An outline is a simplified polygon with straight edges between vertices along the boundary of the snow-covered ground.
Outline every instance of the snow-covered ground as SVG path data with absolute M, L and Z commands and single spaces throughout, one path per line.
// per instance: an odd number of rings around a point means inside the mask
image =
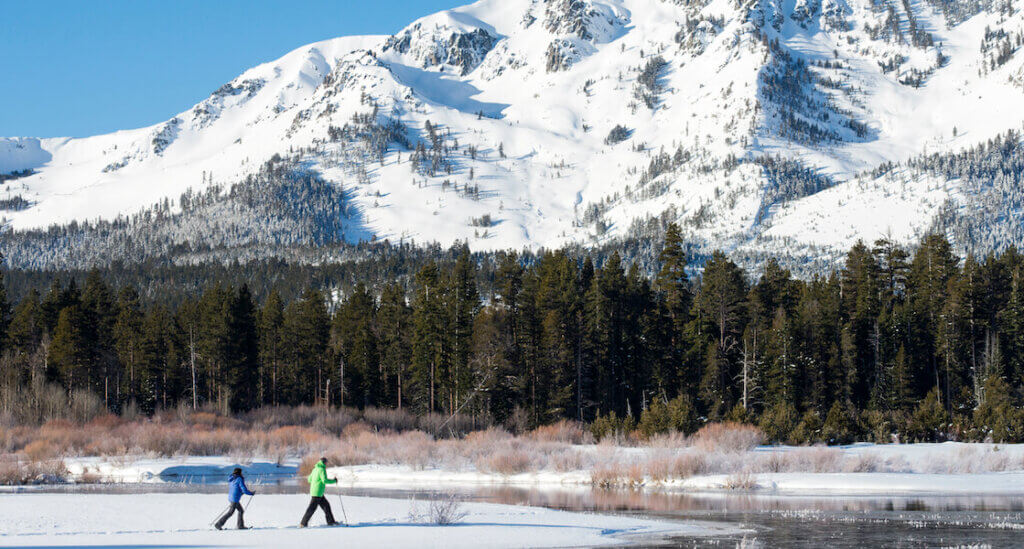
M 572 447 L 584 457 L 581 462 L 595 463 L 594 467 L 559 471 L 550 467 L 511 475 L 485 471 L 472 467 L 460 468 L 441 465 L 419 466 L 399 464 L 371 464 L 329 468 L 343 486 L 386 488 L 507 485 L 555 488 L 589 488 L 594 482 L 595 470 L 616 468 L 628 472 L 639 463 L 645 472 L 633 488 L 695 492 L 744 490 L 764 493 L 854 495 L 943 494 L 1003 495 L 1024 493 L 1024 445 L 951 443 L 886 445 L 857 444 L 836 448 L 813 447 L 761 446 L 747 452 L 702 452 L 693 448 L 612 447 L 604 445 L 581 445 Z M 228 457 L 186 457 L 178 458 L 78 458 L 64 460 L 71 475 L 110 482 L 169 482 L 222 480 L 236 464 Z M 297 468 L 297 459 L 279 464 L 257 459 L 242 465 L 249 476 L 292 478 Z M 705 464 L 698 473 L 684 477 L 668 474 L 662 479 L 651 473 L 660 464 L 698 454 Z
M 294 478 L 299 464 L 297 459 L 287 460 L 280 464 L 271 461 L 261 460 L 249 461 L 245 464 L 237 463 L 227 456 L 210 456 L 200 457 L 190 456 L 177 458 L 121 458 L 87 457 L 65 459 L 65 465 L 71 475 L 78 480 L 84 477 L 103 482 L 128 483 L 191 482 L 212 482 L 225 481 L 235 467 L 244 467 L 247 477 L 260 477 L 265 478 L 280 477 Z
M 250 532 L 212 531 L 208 525 L 226 503 L 222 494 L 114 494 L 82 493 L 50 494 L 22 488 L 0 493 L 0 546 L 160 546 L 237 546 L 308 547 L 328 544 L 435 547 L 510 547 L 597 546 L 676 536 L 742 536 L 738 526 L 556 511 L 542 508 L 484 503 L 462 503 L 466 516 L 458 525 L 438 526 L 425 519 L 430 505 L 427 501 L 346 496 L 344 502 L 351 528 L 294 528 L 308 500 L 304 494 L 257 495 L 246 514 Z M 856 444 L 837 448 L 760 446 L 747 451 L 710 450 L 693 447 L 617 447 L 606 445 L 572 445 L 590 469 L 557 470 L 550 466 L 535 471 L 503 475 L 464 464 L 369 464 L 330 468 L 330 474 L 339 477 L 341 490 L 372 489 L 460 491 L 507 486 L 529 487 L 554 494 L 590 493 L 599 470 L 617 467 L 629 478 L 642 471 L 632 489 L 719 496 L 737 491 L 765 496 L 895 497 L 906 496 L 1017 496 L 1024 493 L 1024 445 L 946 443 L 890 445 Z M 237 460 L 225 456 L 215 457 L 65 458 L 67 469 L 81 480 L 134 483 L 222 482 Z M 299 460 L 245 459 L 243 464 L 252 485 L 263 480 L 296 479 Z M 658 465 L 701 455 L 702 469 L 694 475 L 657 477 Z M 335 491 L 329 495 L 337 517 L 343 516 Z M 319 514 L 313 525 L 323 523 Z
M 440 526 L 410 519 L 425 510 L 425 501 L 348 497 L 343 499 L 350 527 L 326 528 L 319 510 L 308 529 L 301 530 L 296 527 L 309 499 L 304 495 L 257 495 L 245 515 L 249 531 L 235 531 L 233 518 L 222 532 L 208 525 L 227 504 L 223 495 L 167 494 L 110 495 L 96 494 L 0 494 L 0 545 L 62 547 L 85 546 L 134 547 L 323 547 L 329 545 L 351 547 L 548 547 L 613 545 L 669 536 L 702 536 L 735 534 L 738 530 L 727 525 L 646 520 L 628 517 L 564 512 L 540 508 L 478 503 L 462 504 L 466 515 L 458 525 Z M 342 514 L 337 496 L 329 498 L 339 520 Z

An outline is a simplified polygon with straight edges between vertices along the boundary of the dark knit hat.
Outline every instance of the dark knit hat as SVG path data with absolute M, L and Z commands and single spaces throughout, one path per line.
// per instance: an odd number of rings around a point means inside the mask
M 235 475 L 239 475 L 239 477 L 242 473 L 242 469 L 238 467 L 236 467 L 235 469 L 234 467 L 233 474 Z

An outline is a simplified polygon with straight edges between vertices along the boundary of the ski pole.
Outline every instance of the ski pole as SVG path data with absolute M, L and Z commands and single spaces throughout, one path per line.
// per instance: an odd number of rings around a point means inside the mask
M 214 523 L 230 509 L 231 505 L 230 504 L 226 507 L 213 518 L 208 524 L 212 526 Z
M 340 488 L 338 493 L 339 501 L 339 505 L 340 505 L 346 527 L 348 527 L 349 523 L 343 502 L 342 495 Z
M 243 509 L 243 512 L 247 510 L 248 506 L 251 504 L 253 499 L 255 495 L 255 493 L 253 493 L 250 497 Z M 259 488 L 260 488 L 263 479 L 257 478 L 253 485 L 254 487 Z

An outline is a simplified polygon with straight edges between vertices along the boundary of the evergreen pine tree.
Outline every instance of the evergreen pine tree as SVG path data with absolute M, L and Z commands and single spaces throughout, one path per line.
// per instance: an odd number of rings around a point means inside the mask
M 258 406 L 258 385 L 259 339 L 257 325 L 257 308 L 247 285 L 243 284 L 230 299 L 226 329 L 230 335 L 226 358 L 226 382 L 230 392 L 229 406 L 233 412 L 244 411 Z
M 438 266 L 433 262 L 429 262 L 420 269 L 416 276 L 416 290 L 413 304 L 412 327 L 411 393 L 410 398 L 420 412 L 434 412 L 440 409 L 440 381 L 449 357 L 448 338 L 448 325 L 444 303 L 445 296 Z
M 61 309 L 47 359 L 51 379 L 60 380 L 69 391 L 73 389 L 86 386 L 88 382 L 88 342 L 86 338 L 85 321 L 80 305 L 72 305 Z
M 265 301 L 259 315 L 259 342 L 260 382 L 260 402 L 266 404 L 277 405 L 279 401 L 279 384 L 284 353 L 282 345 L 284 318 L 284 306 L 280 295 L 276 290 L 272 290 Z
M 721 418 L 734 406 L 732 384 L 741 349 L 739 340 L 744 327 L 744 300 L 747 290 L 742 271 L 721 252 L 715 252 L 705 264 L 697 301 L 703 321 L 708 324 L 713 340 L 707 351 L 705 369 L 701 381 L 701 396 L 710 418 Z
M 285 366 L 282 372 L 281 389 L 283 403 L 294 405 L 305 403 L 321 403 L 326 395 L 324 391 L 329 372 L 327 358 L 330 328 L 330 319 L 323 294 L 317 290 L 308 289 L 300 299 L 289 304 L 285 310 L 282 336 L 283 362 Z
M 82 309 L 85 316 L 85 331 L 91 386 L 94 392 L 104 397 L 109 407 L 109 393 L 117 374 L 117 358 L 114 342 L 113 332 L 117 314 L 115 299 L 112 291 L 100 276 L 99 271 L 94 269 L 88 274 L 82 295 Z
M 360 407 L 381 404 L 384 381 L 379 361 L 378 342 L 375 324 L 377 312 L 374 298 L 363 284 L 359 283 L 341 306 L 333 318 L 331 338 L 334 354 L 344 361 L 345 378 L 340 380 L 345 392 L 343 403 Z
M 468 248 L 464 243 L 461 249 L 448 282 L 449 310 L 448 316 L 451 320 L 451 344 L 452 352 L 450 369 L 450 410 L 455 411 L 468 398 L 474 389 L 476 376 L 469 366 L 469 360 L 472 343 L 472 329 L 481 305 L 476 283 L 476 267 Z
M 407 303 L 404 289 L 398 283 L 391 283 L 385 287 L 381 296 L 378 316 L 381 344 L 381 365 L 389 379 L 385 392 L 389 404 L 401 410 L 408 398 L 406 385 L 408 381 L 408 373 L 411 357 L 409 346 L 410 339 L 411 311 Z
M 9 347 L 15 354 L 24 355 L 34 352 L 41 342 L 43 335 L 43 326 L 39 293 L 33 288 L 28 293 L 15 307 L 10 323 L 7 328 L 7 339 Z
M 121 394 L 123 390 L 123 400 L 132 401 L 137 396 L 139 367 L 141 362 L 142 330 L 143 316 L 139 297 L 134 288 L 127 286 L 119 291 L 117 306 L 117 314 L 112 333 L 115 350 L 122 369 L 118 377 L 116 402 L 119 406 L 122 402 Z

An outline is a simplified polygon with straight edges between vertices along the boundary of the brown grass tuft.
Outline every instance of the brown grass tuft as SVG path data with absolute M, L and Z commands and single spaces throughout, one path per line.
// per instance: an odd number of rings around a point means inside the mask
M 530 456 L 524 451 L 508 448 L 496 452 L 486 457 L 479 458 L 476 462 L 478 469 L 485 472 L 491 472 L 506 475 L 510 475 L 522 473 L 530 470 L 532 463 Z
M 553 424 L 538 427 L 529 433 L 529 437 L 540 442 L 559 442 L 569 444 L 585 444 L 593 442 L 593 436 L 589 431 L 585 430 L 583 425 L 578 422 L 565 420 L 561 420 Z
M 714 423 L 704 426 L 691 437 L 691 442 L 695 447 L 708 452 L 743 452 L 751 450 L 764 441 L 764 433 L 756 427 L 750 425 L 731 422 Z

